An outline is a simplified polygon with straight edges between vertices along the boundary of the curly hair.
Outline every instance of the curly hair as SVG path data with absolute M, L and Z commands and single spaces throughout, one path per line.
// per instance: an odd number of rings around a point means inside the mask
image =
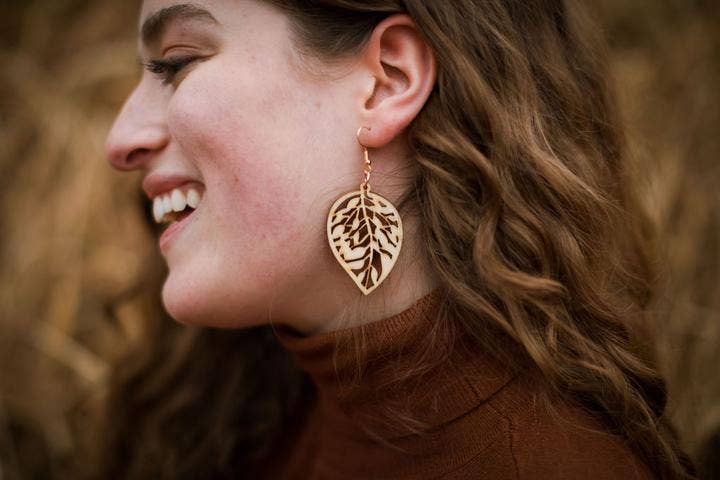
M 427 102 L 406 132 L 419 171 L 401 204 L 403 210 L 412 209 L 420 216 L 424 250 L 447 293 L 440 322 L 469 334 L 479 346 L 499 357 L 506 356 L 501 338 L 511 339 L 522 354 L 513 361 L 548 386 L 551 392 L 593 414 L 630 446 L 660 478 L 692 478 L 692 466 L 682 453 L 664 415 L 667 394 L 663 379 L 654 363 L 652 342 L 647 333 L 655 287 L 653 231 L 636 198 L 632 169 L 608 71 L 604 42 L 598 30 L 576 2 L 557 0 L 460 0 L 449 2 L 422 0 L 269 0 L 288 16 L 297 51 L 327 62 L 359 53 L 378 22 L 392 14 L 408 14 L 438 58 L 437 82 Z M 237 332 L 186 329 L 171 336 L 156 334 L 157 344 L 135 368 L 115 377 L 107 405 L 108 419 L 101 464 L 107 478 L 171 477 L 183 474 L 208 475 L 243 471 L 263 458 L 281 435 L 284 423 L 300 405 L 308 380 L 277 345 L 268 326 Z M 442 358 L 425 359 L 427 369 Z M 179 434 L 189 442 L 169 442 Z M 274 382 L 263 381 L 262 374 L 272 375 Z M 192 389 L 213 393 L 199 397 Z

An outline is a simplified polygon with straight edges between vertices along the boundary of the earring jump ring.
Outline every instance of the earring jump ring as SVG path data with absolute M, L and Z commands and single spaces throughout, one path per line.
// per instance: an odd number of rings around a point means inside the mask
M 358 142 L 363 148 L 367 148 L 360 140 L 359 136 L 363 128 L 368 129 L 366 130 L 371 131 L 371 127 L 361 126 L 358 130 L 356 134 L 356 138 Z

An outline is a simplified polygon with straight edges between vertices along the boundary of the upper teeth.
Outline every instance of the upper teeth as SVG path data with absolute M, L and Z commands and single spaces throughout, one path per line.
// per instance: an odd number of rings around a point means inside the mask
M 153 215 L 156 222 L 159 223 L 170 220 L 166 216 L 172 212 L 178 212 L 182 211 L 187 207 L 195 209 L 199 204 L 201 197 L 197 190 L 191 188 L 184 194 L 179 188 L 175 188 L 171 192 L 155 197 L 153 201 Z

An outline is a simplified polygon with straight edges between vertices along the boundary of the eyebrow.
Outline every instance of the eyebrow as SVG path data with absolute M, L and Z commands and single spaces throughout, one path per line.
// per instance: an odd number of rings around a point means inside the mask
M 190 4 L 177 4 L 162 9 L 147 17 L 143 23 L 141 29 L 141 34 L 142 42 L 147 45 L 156 41 L 161 37 L 169 25 L 174 22 L 181 20 L 200 20 L 214 24 L 219 23 L 211 13 L 204 9 L 196 5 Z

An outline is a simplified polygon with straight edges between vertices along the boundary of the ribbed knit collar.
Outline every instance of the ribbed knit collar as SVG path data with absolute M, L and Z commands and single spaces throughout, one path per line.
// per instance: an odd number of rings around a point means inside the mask
M 437 288 L 403 311 L 390 317 L 363 325 L 316 335 L 303 336 L 291 329 L 279 326 L 276 332 L 279 341 L 295 358 L 300 368 L 308 373 L 316 386 L 325 422 L 332 425 L 336 434 L 367 438 L 368 432 L 384 439 L 396 439 L 417 433 L 413 425 L 414 419 L 426 425 L 419 430 L 430 431 L 461 416 L 480 404 L 509 381 L 513 375 L 478 349 L 462 335 L 454 333 L 455 327 L 442 321 L 438 315 L 445 298 L 444 290 Z M 366 367 L 360 381 L 349 391 L 340 384 L 352 380 L 358 365 L 349 347 L 359 337 L 367 352 L 362 363 Z M 438 366 L 428 371 L 419 368 L 441 351 L 451 351 Z M 406 379 L 388 384 L 388 378 L 395 378 L 393 370 L 408 371 Z M 382 413 L 392 408 L 390 418 Z

